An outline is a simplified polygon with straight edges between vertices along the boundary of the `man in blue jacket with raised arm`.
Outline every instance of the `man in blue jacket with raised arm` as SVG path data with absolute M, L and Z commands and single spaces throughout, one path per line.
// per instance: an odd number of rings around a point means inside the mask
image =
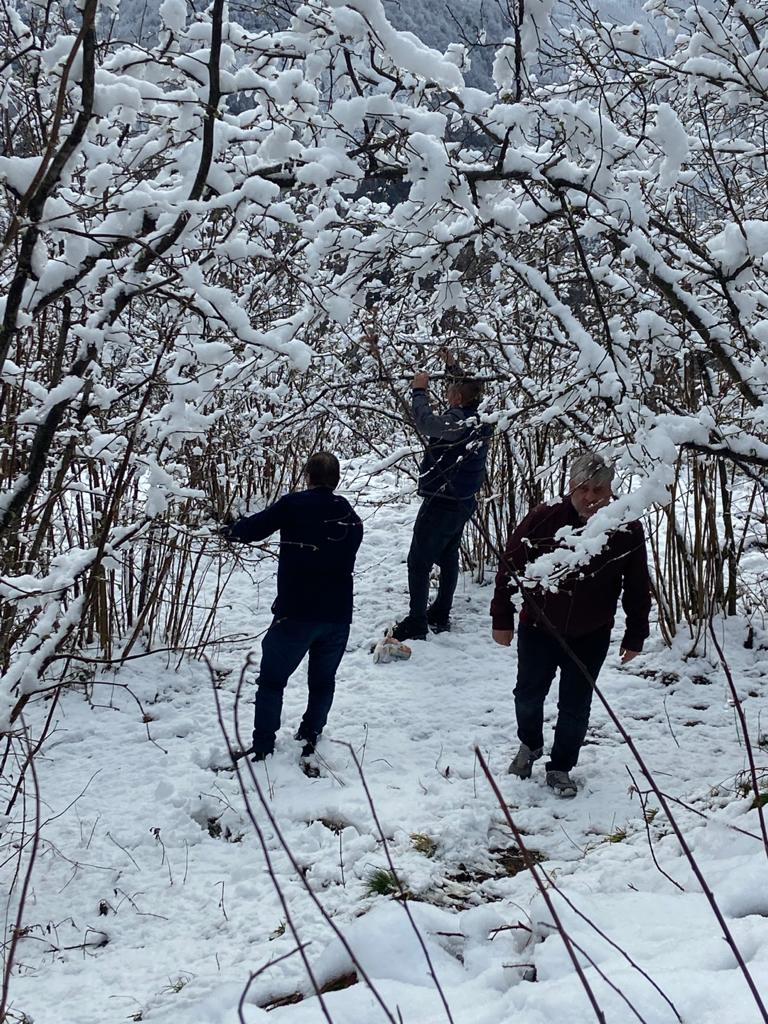
M 346 499 L 334 493 L 340 478 L 339 460 L 330 452 L 313 453 L 304 468 L 307 489 L 285 495 L 265 510 L 222 528 L 225 539 L 246 542 L 260 541 L 279 530 L 280 538 L 276 599 L 272 607 L 274 618 L 263 640 L 255 708 L 253 739 L 253 761 L 260 761 L 273 752 L 282 709 L 283 693 L 288 680 L 308 652 L 308 703 L 296 737 L 304 743 L 302 757 L 310 756 L 326 723 L 334 695 L 336 673 L 346 647 L 352 616 L 354 563 L 363 535 L 362 523 Z
M 429 374 L 418 372 L 412 380 L 411 405 L 414 424 L 427 443 L 419 474 L 418 494 L 424 498 L 416 519 L 408 558 L 409 614 L 394 626 L 392 634 L 397 640 L 425 639 L 428 628 L 437 633 L 450 629 L 450 613 L 459 573 L 459 553 L 462 534 L 476 507 L 476 495 L 485 479 L 485 467 L 492 427 L 479 421 L 478 408 L 483 392 L 482 383 L 464 375 L 454 357 L 444 351 L 450 382 L 446 395 L 448 409 L 442 413 L 433 412 L 428 395 Z M 433 564 L 441 569 L 437 597 L 428 608 L 430 574 Z

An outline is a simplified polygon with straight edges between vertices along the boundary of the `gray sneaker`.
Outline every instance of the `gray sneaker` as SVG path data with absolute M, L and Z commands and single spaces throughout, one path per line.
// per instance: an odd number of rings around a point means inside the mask
M 522 742 L 508 769 L 508 773 L 523 779 L 531 778 L 533 763 L 543 755 L 543 747 L 533 750 Z
M 547 770 L 546 775 L 546 783 L 554 792 L 558 796 L 564 798 L 574 798 L 577 794 L 577 787 L 567 771 Z

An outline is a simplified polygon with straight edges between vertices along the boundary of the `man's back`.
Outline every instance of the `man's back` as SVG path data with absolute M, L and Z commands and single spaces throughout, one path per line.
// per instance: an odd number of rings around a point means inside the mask
M 232 538 L 244 541 L 255 541 L 263 539 L 275 531 L 280 530 L 280 551 L 278 569 L 278 594 L 272 610 L 276 616 L 324 622 L 350 622 L 352 617 L 353 572 L 356 554 L 362 540 L 363 530 L 361 521 L 347 500 L 326 487 L 311 487 L 306 490 L 287 494 L 263 512 L 241 520 L 232 527 Z
M 441 414 L 432 413 L 425 391 L 413 391 L 412 407 L 415 425 L 429 439 L 420 468 L 418 492 L 423 497 L 437 496 L 462 500 L 471 499 L 481 487 L 485 476 L 485 466 L 492 427 L 479 422 L 477 405 L 454 407 Z

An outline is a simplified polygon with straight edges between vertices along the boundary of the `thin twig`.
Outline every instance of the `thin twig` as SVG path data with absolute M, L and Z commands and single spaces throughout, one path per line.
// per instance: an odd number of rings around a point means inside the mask
M 407 891 L 403 885 L 395 868 L 387 840 L 376 810 L 374 802 L 361 765 L 350 743 L 341 743 L 348 749 L 356 768 L 377 830 L 380 837 L 387 862 L 392 875 L 400 891 L 401 898 L 400 902 L 408 918 L 409 923 L 416 937 L 427 964 L 428 970 L 443 1005 L 448 1021 L 453 1024 L 453 1017 L 443 988 L 436 974 L 432 960 L 422 934 L 415 921 L 410 909 Z
M 606 1019 L 576 953 L 571 939 L 558 914 L 535 859 L 531 856 L 523 837 L 514 820 L 499 788 L 479 748 L 475 745 L 475 754 L 494 794 L 501 810 L 511 829 L 524 860 L 546 904 L 556 928 L 562 939 L 575 971 L 592 1007 L 599 1024 L 606 1024 Z

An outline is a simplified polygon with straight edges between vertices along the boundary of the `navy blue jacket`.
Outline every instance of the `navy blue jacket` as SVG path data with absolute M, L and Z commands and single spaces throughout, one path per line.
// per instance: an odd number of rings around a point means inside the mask
M 229 539 L 247 542 L 259 541 L 280 530 L 280 548 L 277 579 L 277 595 L 271 611 L 279 618 L 288 617 L 307 621 L 348 623 L 352 621 L 353 573 L 356 554 L 362 540 L 363 530 L 361 521 L 347 500 L 325 487 L 315 487 L 307 490 L 287 494 L 263 511 L 237 521 L 222 532 Z
M 415 426 L 429 440 L 420 468 L 418 494 L 425 497 L 441 497 L 453 500 L 469 500 L 481 489 L 485 476 L 485 466 L 492 429 L 491 425 L 479 423 L 476 405 L 452 408 L 441 414 L 433 413 L 425 389 L 412 389 L 412 413 Z

